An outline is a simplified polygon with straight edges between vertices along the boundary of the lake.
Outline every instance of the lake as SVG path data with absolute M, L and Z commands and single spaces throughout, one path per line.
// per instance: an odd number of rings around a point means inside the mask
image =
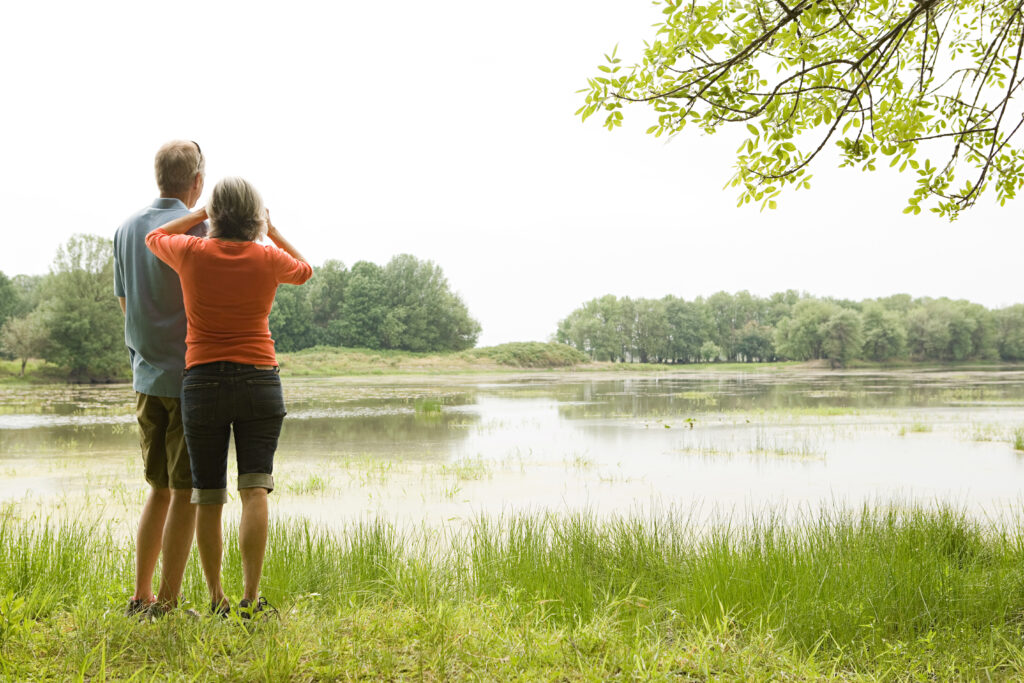
M 997 517 L 1019 510 L 1024 454 L 1014 449 L 1015 433 L 1024 427 L 1024 368 L 882 371 L 837 371 L 763 367 L 750 372 L 594 373 L 546 373 L 511 375 L 397 376 L 322 379 L 284 378 L 289 413 L 278 450 L 271 515 L 302 517 L 339 529 L 356 520 L 383 517 L 402 524 L 444 524 L 515 511 L 642 513 L 673 507 L 700 520 L 725 516 L 741 520 L 768 513 L 801 516 L 821 505 L 857 507 L 865 503 L 954 503 L 981 517 Z M 132 528 L 145 494 L 130 385 L 0 387 L 0 502 L 20 513 L 53 517 L 90 515 Z

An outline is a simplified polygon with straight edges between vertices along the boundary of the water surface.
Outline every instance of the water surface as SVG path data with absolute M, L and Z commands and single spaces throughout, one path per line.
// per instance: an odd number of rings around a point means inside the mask
M 631 512 L 681 506 L 697 516 L 728 514 L 749 517 L 765 509 L 808 510 L 820 504 L 857 506 L 865 502 L 911 501 L 962 505 L 977 515 L 998 515 L 1019 505 L 1024 458 L 1012 445 L 1015 430 L 1024 426 L 1024 370 L 1010 368 L 880 372 L 843 372 L 778 369 L 744 373 L 717 372 L 632 375 L 549 374 L 506 376 L 284 379 L 289 411 L 278 452 L 273 510 L 275 515 L 308 517 L 334 526 L 379 515 L 412 523 L 468 519 L 476 515 L 526 510 Z M 0 498 L 23 510 L 70 515 L 99 500 L 107 518 L 133 520 L 144 495 L 131 388 L 122 386 L 0 389 Z

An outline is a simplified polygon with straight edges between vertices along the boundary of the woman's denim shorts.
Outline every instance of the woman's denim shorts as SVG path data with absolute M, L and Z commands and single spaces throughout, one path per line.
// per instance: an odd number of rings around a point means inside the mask
M 182 413 L 185 438 L 191 464 L 193 492 L 191 502 L 201 504 L 222 504 L 227 502 L 227 464 L 229 440 L 233 427 L 238 471 L 238 489 L 263 488 L 273 491 L 273 461 L 283 421 L 286 414 L 278 368 L 266 369 L 224 361 L 194 366 L 185 371 L 182 392 Z

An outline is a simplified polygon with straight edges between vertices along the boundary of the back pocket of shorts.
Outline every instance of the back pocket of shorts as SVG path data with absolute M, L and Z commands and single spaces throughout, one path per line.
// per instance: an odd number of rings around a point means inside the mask
M 281 383 L 278 377 L 263 379 L 252 379 L 246 380 L 250 399 L 253 419 L 261 419 L 279 417 L 284 417 L 286 413 Z
M 197 382 L 193 383 L 185 383 L 182 390 L 182 417 L 186 428 L 191 425 L 198 426 L 206 426 L 215 423 L 217 413 L 220 387 L 220 382 Z

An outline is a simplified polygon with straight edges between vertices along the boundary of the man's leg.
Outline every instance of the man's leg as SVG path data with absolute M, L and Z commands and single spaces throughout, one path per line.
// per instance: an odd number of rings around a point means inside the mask
M 157 600 L 164 605 L 175 605 L 181 592 L 182 581 L 196 527 L 196 506 L 191 503 L 192 489 L 170 489 L 170 502 L 166 522 L 163 530 L 162 553 L 163 558 L 160 587 Z
M 161 398 L 168 415 L 165 437 L 168 475 L 170 483 L 170 504 L 163 532 L 162 551 L 162 571 L 158 599 L 161 604 L 167 606 L 176 606 L 180 594 L 183 576 L 195 534 L 196 516 L 195 505 L 191 502 L 192 488 L 192 474 L 184 433 L 180 398 Z
M 170 497 L 170 489 L 152 487 L 148 495 L 141 514 L 136 539 L 136 556 L 134 598 L 145 604 L 153 600 L 152 581 L 156 565 L 161 549 L 161 542 L 169 505 Z
M 136 536 L 136 556 L 134 598 L 144 604 L 153 601 L 152 581 L 155 568 L 161 549 L 162 539 L 170 498 L 165 446 L 165 434 L 168 423 L 168 416 L 159 398 L 137 392 L 137 407 L 136 414 L 140 432 L 140 445 L 142 453 L 146 479 L 151 488 L 143 507 Z
M 242 562 L 244 598 L 254 603 L 258 597 L 258 589 L 264 562 L 268 531 L 268 521 L 267 488 L 246 488 L 239 491 L 242 503 L 242 512 L 239 529 L 239 543 Z
M 203 504 L 198 506 L 196 517 L 196 540 L 203 570 L 210 596 L 211 604 L 217 605 L 226 604 L 226 601 L 221 581 L 221 569 L 223 545 L 221 522 L 221 515 L 224 504 Z

